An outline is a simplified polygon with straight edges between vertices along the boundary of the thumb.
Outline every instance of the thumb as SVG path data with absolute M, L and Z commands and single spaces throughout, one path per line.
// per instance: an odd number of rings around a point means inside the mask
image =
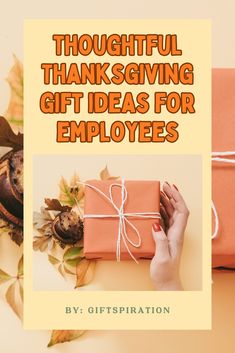
M 168 240 L 166 235 L 162 228 L 158 223 L 154 223 L 152 229 L 152 233 L 154 240 L 156 244 L 155 253 L 155 255 L 158 255 L 158 257 L 165 257 L 170 255 L 169 253 Z

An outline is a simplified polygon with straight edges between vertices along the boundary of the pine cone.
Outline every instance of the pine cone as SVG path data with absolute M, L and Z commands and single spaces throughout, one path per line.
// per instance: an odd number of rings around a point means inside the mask
M 9 223 L 22 228 L 23 226 L 23 149 L 18 151 L 10 151 L 0 159 L 0 213 L 4 220 L 5 218 Z
M 64 212 L 61 212 L 54 220 L 52 224 L 53 235 L 55 239 L 59 240 L 62 244 L 74 244 L 76 243 L 82 238 L 83 234 L 83 223 L 77 213 L 76 213 L 72 211 L 68 211 Z

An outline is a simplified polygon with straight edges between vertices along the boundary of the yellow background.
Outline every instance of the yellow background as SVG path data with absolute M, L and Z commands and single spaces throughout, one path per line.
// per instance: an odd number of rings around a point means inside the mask
M 30 142 L 30 153 L 50 153 L 93 154 L 108 153 L 112 154 L 121 153 L 140 154 L 177 153 L 192 153 L 209 152 L 210 140 L 209 136 L 210 126 L 210 88 L 211 49 L 210 21 L 202 20 L 193 21 L 189 20 L 148 20 L 115 20 L 75 20 L 71 21 L 61 20 L 39 20 L 27 20 L 25 24 L 25 51 L 24 55 L 25 103 L 25 118 L 26 143 Z M 190 62 L 194 65 L 194 85 L 157 85 L 147 85 L 129 85 L 124 83 L 120 85 L 89 85 L 44 85 L 43 79 L 44 74 L 40 67 L 42 63 L 79 63 L 83 61 L 87 63 L 94 62 L 108 62 L 112 64 L 119 62 L 125 65 L 132 62 L 143 63 L 147 62 L 152 63 L 177 62 L 181 63 Z M 77 56 L 55 56 L 55 44 L 51 37 L 56 33 L 99 34 L 105 33 L 109 35 L 116 32 L 122 34 L 143 33 L 178 34 L 178 46 L 183 52 L 183 56 L 160 56 L 155 50 L 152 56 L 123 56 L 118 57 L 106 55 L 102 56 L 96 56 L 92 53 L 87 57 Z M 179 139 L 174 143 L 120 143 L 100 143 L 98 137 L 91 143 L 56 143 L 56 120 L 105 120 L 108 127 L 114 120 L 141 120 L 145 121 L 152 120 L 163 120 L 167 121 L 174 120 L 179 123 Z M 134 97 L 137 93 L 144 91 L 149 94 L 150 111 L 145 114 L 87 114 L 86 94 L 91 91 L 115 92 L 119 91 L 124 92 L 131 91 Z M 62 91 L 71 92 L 84 92 L 84 97 L 82 101 L 80 114 L 73 114 L 69 106 L 68 114 L 44 114 L 40 111 L 39 104 L 41 95 L 47 91 L 58 92 Z M 161 114 L 153 114 L 153 99 L 155 91 L 180 92 L 193 92 L 195 96 L 195 114 L 171 114 L 163 107 Z M 128 142 L 127 135 L 124 142 Z
M 25 138 L 24 152 L 25 156 L 25 204 L 26 204 L 24 217 L 26 234 L 32 234 L 32 197 L 33 193 L 32 178 L 32 160 L 35 154 L 95 154 L 107 153 L 111 155 L 124 154 L 166 154 L 170 153 L 176 155 L 180 153 L 197 154 L 202 155 L 202 254 L 200 255 L 203 266 L 202 271 L 202 291 L 192 291 L 174 292 L 138 291 L 134 292 L 126 291 L 99 292 L 91 291 L 53 292 L 47 291 L 39 292 L 33 291 L 32 250 L 32 239 L 26 237 L 24 245 L 26 261 L 25 272 L 25 290 L 24 323 L 25 328 L 76 328 L 80 318 L 75 315 L 68 316 L 64 312 L 64 307 L 68 305 L 75 306 L 79 305 L 84 308 L 82 319 L 82 327 L 88 329 L 108 329 L 112 328 L 121 329 L 174 329 L 178 328 L 187 329 L 209 329 L 211 325 L 211 313 L 210 236 L 211 232 L 210 211 L 210 126 L 210 103 L 211 99 L 210 92 L 211 65 L 210 48 L 210 22 L 202 20 L 194 21 L 184 20 L 180 21 L 158 20 L 146 21 L 142 20 L 96 21 L 68 21 L 64 20 L 52 21 L 29 21 L 25 21 L 25 33 L 24 70 L 25 87 L 24 92 L 25 104 L 24 108 L 25 120 L 24 124 Z M 54 44 L 51 39 L 54 33 L 101 33 L 148 33 L 177 34 L 179 45 L 183 51 L 183 57 L 166 57 L 160 59 L 158 55 L 149 57 L 130 58 L 126 57 L 120 58 L 106 56 L 97 58 L 92 56 L 84 60 L 107 62 L 107 61 L 127 63 L 131 61 L 146 62 L 169 62 L 192 62 L 194 66 L 195 84 L 191 87 L 168 85 L 166 91 L 192 91 L 195 96 L 196 113 L 192 116 L 178 114 L 170 116 L 166 112 L 153 116 L 151 112 L 143 116 L 136 115 L 134 119 L 148 120 L 149 116 L 154 120 L 176 119 L 180 124 L 180 137 L 176 144 L 151 144 L 131 144 L 126 141 L 118 144 L 102 144 L 97 141 L 91 144 L 57 144 L 55 138 L 55 131 L 56 119 L 60 120 L 61 116 L 48 116 L 41 113 L 38 102 L 41 94 L 50 89 L 54 91 L 67 90 L 80 90 L 80 86 L 58 86 L 52 87 L 43 85 L 43 76 L 40 67 L 42 62 L 64 62 L 65 58 L 59 58 L 54 55 Z M 143 315 L 138 319 L 128 314 L 122 315 L 109 314 L 92 317 L 86 311 L 87 306 L 106 306 L 157 305 L 168 305 L 172 307 L 170 317 Z M 146 91 L 150 93 L 154 91 L 153 86 L 144 86 L 128 87 L 124 85 L 117 88 L 125 92 L 127 88 L 133 92 Z M 91 119 L 84 108 L 79 116 L 80 120 Z M 117 87 L 101 85 L 104 91 L 116 90 Z M 104 113 L 98 118 L 119 119 L 119 115 L 111 117 Z M 87 85 L 81 88 L 86 92 L 95 88 Z M 190 166 L 185 162 L 185 174 Z M 70 62 L 76 61 L 76 57 L 70 57 Z M 156 85 L 156 91 L 164 89 Z M 193 179 L 186 182 L 193 184 Z M 198 311 L 198 307 L 204 308 Z

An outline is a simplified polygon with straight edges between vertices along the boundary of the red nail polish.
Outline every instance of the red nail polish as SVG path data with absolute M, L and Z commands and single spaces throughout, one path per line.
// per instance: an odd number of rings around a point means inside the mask
M 154 223 L 153 226 L 154 231 L 158 232 L 161 231 L 161 225 L 160 227 L 159 223 Z
M 179 191 L 177 187 L 175 187 L 177 186 L 173 184 L 173 187 L 178 191 Z

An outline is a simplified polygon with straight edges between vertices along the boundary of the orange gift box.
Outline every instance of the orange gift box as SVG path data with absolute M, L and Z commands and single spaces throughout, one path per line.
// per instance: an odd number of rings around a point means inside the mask
M 212 241 L 212 263 L 213 267 L 220 267 L 235 268 L 235 190 L 235 164 L 218 161 L 213 161 L 212 167 L 213 195 L 213 201 L 218 215 L 219 225 L 217 236 Z M 235 69 L 213 69 L 212 105 L 213 127 L 213 152 L 220 152 L 235 151 Z M 235 153 L 234 156 L 222 156 L 222 158 L 235 159 Z M 214 222 L 215 227 L 215 217 Z
M 86 258 L 91 259 L 116 260 L 125 260 L 147 258 L 152 258 L 155 251 L 155 244 L 152 235 L 152 224 L 159 221 L 160 215 L 160 181 L 133 181 L 109 180 L 105 181 L 95 180 L 90 180 L 85 183 L 84 231 L 84 253 Z M 138 243 L 141 238 L 141 244 Z

